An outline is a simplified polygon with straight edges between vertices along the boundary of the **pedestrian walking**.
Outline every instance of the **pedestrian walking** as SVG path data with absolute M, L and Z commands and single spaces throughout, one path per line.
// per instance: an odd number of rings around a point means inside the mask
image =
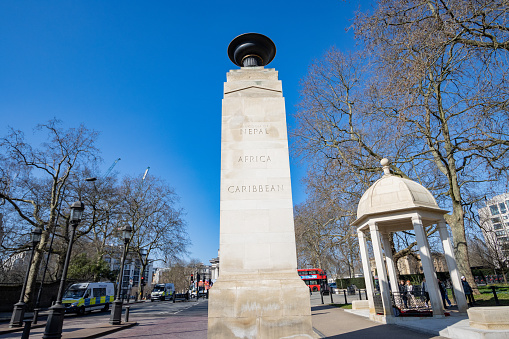
M 474 304 L 473 291 L 469 284 L 466 280 L 465 276 L 462 276 L 461 279 L 462 284 L 464 292 L 468 302 L 468 306 L 472 307 Z
M 444 283 L 438 279 L 438 286 L 440 291 L 441 297 L 443 303 L 443 307 L 446 309 L 448 308 L 446 305 L 446 300 L 450 308 L 451 304 L 451 302 L 448 297 L 446 288 Z

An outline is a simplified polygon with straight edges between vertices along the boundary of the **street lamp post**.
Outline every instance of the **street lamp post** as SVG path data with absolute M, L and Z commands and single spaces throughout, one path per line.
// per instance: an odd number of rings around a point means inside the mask
M 116 298 L 113 303 L 109 324 L 114 325 L 121 325 L 121 317 L 123 301 L 121 298 L 121 289 L 123 277 L 125 258 L 126 258 L 128 245 L 131 238 L 132 229 L 130 225 L 126 225 L 123 230 L 124 247 L 121 261 L 121 265 L 120 269 L 117 289 Z
M 145 275 L 145 269 L 144 264 L 147 257 L 147 253 L 148 253 L 147 249 L 143 248 L 141 250 L 140 248 L 140 253 L 142 262 L 141 263 L 141 267 L 142 269 L 140 273 L 139 286 L 139 300 L 142 300 L 143 296 L 143 292 L 145 283 L 146 283 L 144 279 Z M 143 276 L 143 280 L 142 278 Z
M 56 303 L 51 307 L 50 307 L 44 334 L 43 339 L 55 338 L 60 339 L 62 335 L 62 329 L 65 312 L 65 308 L 62 303 L 63 291 L 65 286 L 66 278 L 72 250 L 75 232 L 78 225 L 82 218 L 82 215 L 85 207 L 83 202 L 77 201 L 72 204 L 71 207 L 70 219 L 71 231 L 69 242 L 58 292 Z
M 24 314 L 26 309 L 26 305 L 24 301 L 25 293 L 30 270 L 32 262 L 34 256 L 35 248 L 41 239 L 42 229 L 39 227 L 37 227 L 32 230 L 31 235 L 32 249 L 30 259 L 27 270 L 24 282 L 20 296 L 19 302 L 15 304 L 12 316 L 10 323 L 10 327 L 21 327 L 23 324 Z
M 62 204 L 64 199 L 61 198 L 57 212 L 56 220 L 54 222 L 54 229 L 49 246 L 45 264 L 38 292 L 37 297 L 35 304 L 33 320 L 33 325 L 37 324 L 38 318 L 38 313 L 40 310 L 39 308 L 42 291 L 47 270 L 51 255 L 54 238 L 56 233 L 55 228 L 57 227 L 59 219 Z M 89 182 L 93 182 L 97 180 L 95 177 L 85 178 L 85 181 Z M 65 193 L 65 185 L 63 189 Z M 95 182 L 94 185 L 95 188 Z

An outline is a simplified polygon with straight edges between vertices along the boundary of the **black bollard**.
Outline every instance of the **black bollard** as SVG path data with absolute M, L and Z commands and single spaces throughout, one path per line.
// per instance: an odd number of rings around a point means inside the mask
M 30 320 L 25 320 L 25 326 L 24 326 L 22 334 L 21 339 L 29 339 L 30 331 L 31 329 L 31 325 L 32 321 Z
M 125 323 L 129 322 L 129 316 L 130 306 L 126 306 L 125 309 Z
M 321 288 L 320 292 L 321 298 L 321 303 L 324 304 L 323 295 L 323 291 Z
M 334 303 L 333 298 L 332 287 L 329 292 L 331 301 L 331 303 Z
M 497 306 L 500 306 L 500 304 L 496 291 L 496 287 L 494 286 L 490 286 L 490 287 L 492 290 L 494 296 L 495 302 Z
M 345 304 L 348 304 L 346 292 L 346 290 L 343 290 L 344 294 Z
M 359 294 L 359 300 L 363 300 L 362 299 L 361 289 L 358 290 Z
M 366 300 L 368 300 L 368 298 L 367 289 L 364 289 L 365 293 Z

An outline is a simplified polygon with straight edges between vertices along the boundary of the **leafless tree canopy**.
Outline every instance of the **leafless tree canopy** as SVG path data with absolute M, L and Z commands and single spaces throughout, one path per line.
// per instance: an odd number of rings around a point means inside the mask
M 76 231 L 75 252 L 81 252 L 80 261 L 91 265 L 94 260 L 100 265 L 103 254 L 118 255 L 118 249 L 123 243 L 121 230 L 128 224 L 133 228 L 132 237 L 129 242 L 129 251 L 140 258 L 144 269 L 154 259 L 169 261 L 184 256 L 190 243 L 183 210 L 179 205 L 179 197 L 164 180 L 150 175 L 143 179 L 141 175 L 134 177 L 126 177 L 119 181 L 114 176 L 102 177 L 97 169 L 98 153 L 95 143 L 98 133 L 81 126 L 76 129 L 61 129 L 59 121 L 53 120 L 37 127 L 36 131 L 47 133 L 39 149 L 26 142 L 23 133 L 12 129 L 9 135 L 0 140 L 0 212 L 2 216 L 2 226 L 0 236 L 2 277 L 13 281 L 17 258 L 25 258 L 29 247 L 29 235 L 33 227 L 40 227 L 43 231 L 41 242 L 37 246 L 29 277 L 25 298 L 26 302 L 32 293 L 40 268 L 46 262 L 47 254 L 51 254 L 49 269 L 46 279 L 55 280 L 59 277 L 70 238 L 69 207 L 76 200 L 84 201 L 86 207 L 82 221 Z M 146 250 L 149 255 L 142 261 L 141 251 Z M 91 182 L 84 179 L 97 176 L 97 181 Z M 90 256 L 87 260 L 83 255 Z
M 378 162 L 384 157 L 390 158 L 393 173 L 416 180 L 432 191 L 441 206 L 451 210 L 446 219 L 452 230 L 456 255 L 461 271 L 474 284 L 470 269 L 465 228 L 465 209 L 481 200 L 485 194 L 505 180 L 507 173 L 509 138 L 505 127 L 508 121 L 508 60 L 507 1 L 498 2 L 458 1 L 378 1 L 373 11 L 358 13 L 353 28 L 361 44 L 356 52 L 342 52 L 333 48 L 311 66 L 308 74 L 302 83 L 302 99 L 297 116 L 298 126 L 293 132 L 295 153 L 322 165 L 320 171 L 323 176 L 325 167 L 332 175 L 342 174 L 331 189 L 354 202 L 379 175 L 372 176 L 379 168 Z M 312 166 L 309 176 L 317 174 Z M 329 171 L 339 167 L 340 171 Z

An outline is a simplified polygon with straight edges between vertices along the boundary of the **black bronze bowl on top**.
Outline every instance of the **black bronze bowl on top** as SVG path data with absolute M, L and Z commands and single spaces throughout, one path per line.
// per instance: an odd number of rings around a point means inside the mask
M 228 46 L 228 56 L 233 63 L 241 67 L 247 67 L 264 66 L 270 63 L 273 59 L 276 53 L 276 49 L 275 45 L 269 37 L 256 33 L 245 33 L 234 38 Z

